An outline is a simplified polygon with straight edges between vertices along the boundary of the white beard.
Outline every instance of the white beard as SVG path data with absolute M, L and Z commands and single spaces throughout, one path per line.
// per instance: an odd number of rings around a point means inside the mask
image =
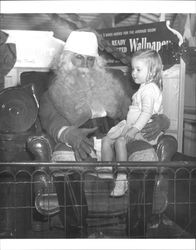
M 92 118 L 92 112 L 99 112 L 104 110 L 107 114 L 109 116 L 113 118 L 117 116 L 120 111 L 123 100 L 126 96 L 122 87 L 121 83 L 114 79 L 112 75 L 104 70 L 98 70 L 83 68 L 78 69 L 76 68 L 68 72 L 64 70 L 59 71 L 49 89 L 49 92 L 51 99 L 57 110 L 62 116 L 69 120 L 70 124 L 74 125 L 79 123 L 83 123 L 87 120 Z

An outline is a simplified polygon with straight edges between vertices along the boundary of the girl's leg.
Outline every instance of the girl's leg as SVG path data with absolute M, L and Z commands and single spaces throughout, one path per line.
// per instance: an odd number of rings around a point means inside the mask
M 114 141 L 109 138 L 107 136 L 102 139 L 101 154 L 101 160 L 104 161 L 111 161 L 113 160 L 114 152 Z M 113 179 L 113 170 L 112 172 L 113 167 L 111 166 L 99 166 L 101 167 L 96 167 L 97 172 L 98 170 L 98 175 L 100 178 L 107 179 Z
M 111 191 L 111 196 L 113 196 L 117 197 L 122 196 L 126 193 L 128 186 L 127 177 L 125 173 L 118 173 L 116 179 L 114 188 L 112 192 Z M 122 137 L 120 137 L 115 143 L 116 157 L 117 161 L 127 161 L 127 157 L 126 140 Z
M 103 161 L 112 161 L 114 156 L 114 141 L 107 137 L 104 137 L 102 140 L 101 154 L 102 160 Z
M 120 137 L 116 140 L 115 144 L 116 156 L 116 160 L 119 161 L 127 161 L 127 154 L 126 141 L 124 137 Z

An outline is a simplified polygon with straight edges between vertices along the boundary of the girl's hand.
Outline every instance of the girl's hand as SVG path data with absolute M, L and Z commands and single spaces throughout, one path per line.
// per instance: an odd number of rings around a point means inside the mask
M 125 126 L 122 132 L 121 136 L 124 136 L 124 138 L 129 129 L 127 126 Z
M 139 131 L 137 128 L 133 127 L 129 129 L 128 129 L 126 133 L 125 132 L 125 137 L 127 141 L 128 142 L 132 140 L 134 140 L 134 139 L 136 135 Z

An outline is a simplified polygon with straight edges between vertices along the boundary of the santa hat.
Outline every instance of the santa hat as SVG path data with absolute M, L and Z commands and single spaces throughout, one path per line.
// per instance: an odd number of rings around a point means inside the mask
M 98 56 L 98 43 L 96 35 L 92 32 L 80 31 L 72 31 L 66 41 L 66 43 L 64 47 L 64 50 L 66 50 L 79 54 L 96 57 Z

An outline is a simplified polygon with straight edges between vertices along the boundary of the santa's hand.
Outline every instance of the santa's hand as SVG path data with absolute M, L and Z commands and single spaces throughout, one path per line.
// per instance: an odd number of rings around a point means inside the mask
M 64 131 L 63 131 L 59 138 L 61 142 L 70 145 L 75 153 L 76 160 L 80 161 L 83 160 L 87 159 L 89 156 L 89 155 L 93 149 L 93 142 L 91 139 L 87 138 L 88 135 L 96 131 L 97 129 L 97 127 L 93 128 L 88 128 L 90 129 L 84 128 L 79 128 L 72 126 L 71 126 Z
M 166 115 L 161 114 L 159 115 L 155 114 L 157 115 L 153 115 L 151 119 L 153 120 L 147 124 L 142 130 L 141 132 L 144 133 L 143 135 L 145 139 L 150 140 L 148 141 L 156 139 L 157 136 L 162 132 L 163 132 L 169 128 L 170 122 Z

